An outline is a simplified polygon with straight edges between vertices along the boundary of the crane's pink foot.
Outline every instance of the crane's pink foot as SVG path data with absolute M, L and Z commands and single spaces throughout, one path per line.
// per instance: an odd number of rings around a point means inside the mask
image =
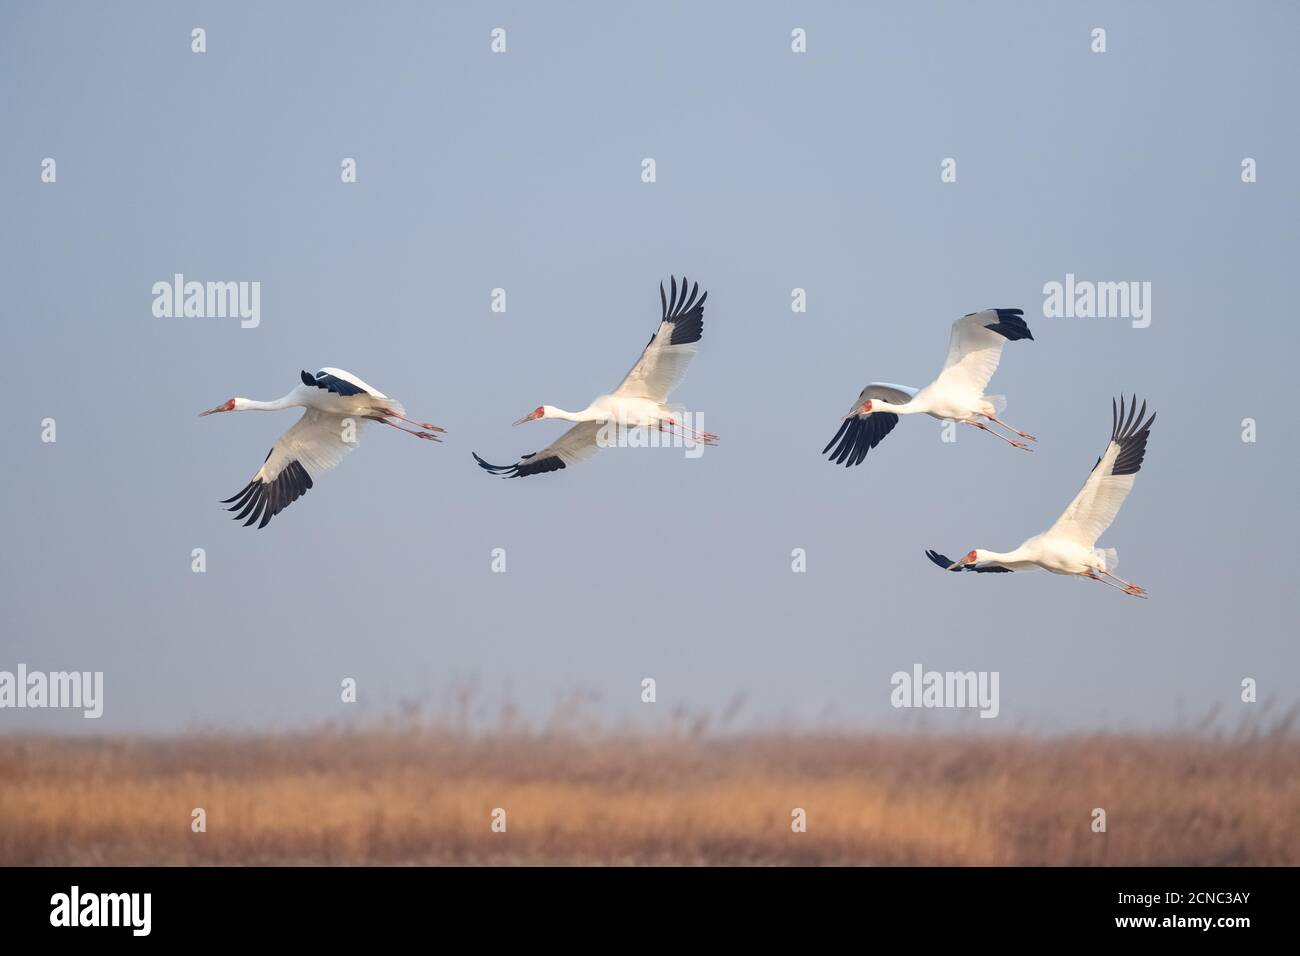
M 418 437 L 423 439 L 441 442 L 441 439 L 429 432 L 422 431 L 412 433 Z
M 1012 446 L 1017 448 L 1028 451 L 1034 450 L 1026 444 L 1022 442 L 1016 441 L 1011 441 Z
M 420 423 L 420 427 L 427 430 L 436 432 L 445 433 L 446 429 L 431 423 Z
M 1141 587 L 1135 584 L 1131 584 L 1124 588 L 1124 593 L 1134 596 L 1141 597 L 1147 597 L 1145 590 Z

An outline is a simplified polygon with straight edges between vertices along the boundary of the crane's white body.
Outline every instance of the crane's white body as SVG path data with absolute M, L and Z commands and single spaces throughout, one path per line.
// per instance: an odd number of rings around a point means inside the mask
M 358 377 L 341 369 L 326 367 L 316 373 L 330 375 L 360 389 L 359 394 L 341 395 L 320 387 L 300 384 L 280 399 L 264 402 L 241 398 L 234 399 L 234 411 L 253 410 L 271 411 L 297 407 L 311 408 L 328 415 L 344 416 L 361 415 L 386 409 L 400 414 L 405 411 L 401 403 L 369 385 Z
M 1003 410 L 998 401 L 1001 396 L 986 397 L 980 392 L 973 392 L 959 385 L 937 381 L 916 391 L 915 397 L 907 404 L 895 405 L 883 400 L 872 400 L 872 413 L 890 413 L 901 415 L 924 414 L 939 420 L 967 423 L 977 421 L 977 416 L 990 417 L 998 415 Z
M 1108 561 L 1108 552 L 1058 534 L 1044 532 L 1028 539 L 1012 551 L 1003 553 L 976 549 L 977 564 L 981 566 L 996 564 L 1014 571 L 1045 570 L 1062 575 L 1085 575 L 1090 571 L 1106 572 L 1114 569 L 1114 560 Z
M 665 402 L 639 396 L 631 396 L 612 393 L 599 396 L 581 411 L 570 411 L 550 405 L 541 406 L 546 413 L 538 418 L 567 420 L 576 423 L 591 422 L 620 424 L 629 427 L 650 427 L 675 421 L 678 410 Z

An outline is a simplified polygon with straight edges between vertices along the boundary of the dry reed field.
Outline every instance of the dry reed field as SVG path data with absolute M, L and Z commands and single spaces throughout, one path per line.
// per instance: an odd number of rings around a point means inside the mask
M 889 736 L 846 733 L 711 735 L 676 732 L 648 735 L 456 731 L 418 726 L 259 735 L 204 733 L 174 738 L 84 739 L 0 737 L 0 864 L 468 864 L 1261 865 L 1300 864 L 1300 742 L 1286 724 L 1270 731 L 1194 735 L 967 738 L 924 735 Z M 1107 810 L 1107 833 L 1091 832 L 1094 807 Z M 807 832 L 791 832 L 792 809 L 806 810 Z M 207 832 L 191 832 L 191 811 L 206 810 Z M 506 810 L 506 833 L 490 830 L 495 808 Z

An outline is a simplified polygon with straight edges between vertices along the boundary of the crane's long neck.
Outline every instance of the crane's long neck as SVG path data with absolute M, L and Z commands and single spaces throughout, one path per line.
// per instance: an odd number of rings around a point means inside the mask
M 926 409 L 912 403 L 901 405 L 896 405 L 886 401 L 873 399 L 871 403 L 873 413 L 881 412 L 885 412 L 897 415 L 905 415 L 924 412 Z
M 992 562 L 1004 565 L 1032 560 L 1032 557 L 1025 552 L 1025 548 L 1021 546 L 1010 552 L 995 552 L 984 549 L 977 551 L 978 563 Z
M 235 398 L 235 410 L 239 411 L 246 410 L 279 410 L 297 406 L 302 404 L 295 391 L 273 401 L 260 401 L 243 398 Z
M 544 407 L 546 419 L 560 419 L 574 422 L 603 421 L 607 418 L 606 414 L 593 410 L 592 406 L 576 412 L 548 405 Z

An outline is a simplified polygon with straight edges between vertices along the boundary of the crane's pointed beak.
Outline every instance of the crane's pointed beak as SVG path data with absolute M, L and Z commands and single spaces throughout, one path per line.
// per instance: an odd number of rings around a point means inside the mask
M 512 423 L 512 426 L 517 426 L 532 420 L 534 420 L 534 416 L 530 414 Z
M 219 412 L 224 411 L 224 406 L 220 406 L 209 410 L 199 413 L 199 417 L 203 417 Z
M 951 563 L 946 570 L 951 571 L 956 571 L 960 569 L 962 565 L 962 561 Z

